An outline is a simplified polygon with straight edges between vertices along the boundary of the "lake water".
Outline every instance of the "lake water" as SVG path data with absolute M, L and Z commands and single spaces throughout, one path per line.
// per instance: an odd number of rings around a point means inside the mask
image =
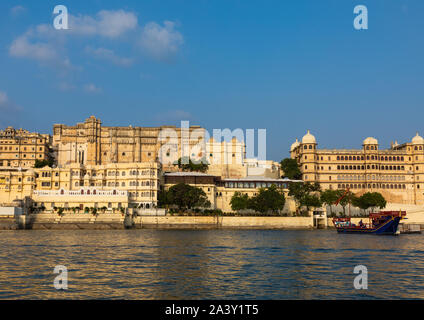
M 424 235 L 381 236 L 365 235 L 339 235 L 333 230 L 294 231 L 260 230 L 68 230 L 44 231 L 40 230 L 0 231 L 0 299 L 239 299 L 345 299 L 424 298 Z M 355 290 L 353 286 L 354 275 L 353 270 L 356 265 L 365 265 L 368 270 L 368 290 Z M 54 290 L 53 281 L 56 276 L 53 272 L 55 265 L 65 265 L 68 269 L 68 290 Z

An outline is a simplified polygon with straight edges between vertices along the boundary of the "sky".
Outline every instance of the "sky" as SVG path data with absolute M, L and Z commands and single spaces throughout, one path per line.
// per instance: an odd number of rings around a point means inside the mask
M 73 125 L 95 114 L 107 126 L 137 126 L 180 125 L 181 120 L 205 127 L 210 133 L 214 129 L 266 129 L 266 158 L 278 161 L 289 155 L 290 145 L 309 130 L 315 135 L 319 148 L 360 148 L 364 139 L 369 136 L 377 137 L 381 148 L 389 147 L 391 141 L 408 142 L 418 132 L 423 136 L 424 66 L 424 0 L 378 0 L 370 1 L 330 0 L 264 1 L 243 0 L 161 0 L 141 1 L 137 0 L 33 1 L 15 1 L 1 0 L 0 5 L 0 129 L 9 126 L 51 134 L 54 122 Z M 54 30 L 54 6 L 65 5 L 68 11 L 68 30 Z M 368 30 L 355 30 L 353 23 L 355 18 L 354 9 L 359 4 L 368 8 Z

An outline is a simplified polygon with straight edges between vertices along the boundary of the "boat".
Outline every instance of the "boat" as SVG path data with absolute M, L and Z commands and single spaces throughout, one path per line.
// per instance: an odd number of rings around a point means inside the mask
M 363 223 L 361 219 L 358 224 L 353 224 L 350 217 L 340 218 L 333 218 L 333 223 L 336 228 L 338 233 L 364 233 L 381 235 L 385 234 L 390 235 L 398 235 L 399 233 L 398 229 L 399 223 L 406 215 L 406 211 L 382 211 L 375 213 L 369 213 L 369 223 Z

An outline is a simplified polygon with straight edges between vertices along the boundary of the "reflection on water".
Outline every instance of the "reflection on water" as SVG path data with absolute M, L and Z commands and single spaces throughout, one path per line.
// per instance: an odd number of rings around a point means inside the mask
M 306 231 L 246 230 L 126 230 L 105 231 L 95 230 L 33 231 L 0 231 L 0 299 L 231 299 L 302 299 L 397 298 L 424 298 L 424 238 L 420 235 L 402 235 L 398 237 L 365 235 L 340 235 L 333 231 L 322 230 Z M 54 267 L 60 264 L 68 267 L 69 289 L 65 291 L 58 291 L 53 288 Z M 353 285 L 353 267 L 360 264 L 368 267 L 368 290 L 354 290 Z

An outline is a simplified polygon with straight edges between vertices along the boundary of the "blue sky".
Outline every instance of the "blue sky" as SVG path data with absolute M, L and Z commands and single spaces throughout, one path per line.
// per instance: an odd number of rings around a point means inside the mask
M 5 1 L 0 3 L 0 127 L 11 125 L 51 134 L 53 123 L 75 124 L 94 114 L 106 125 L 135 126 L 178 125 L 180 120 L 189 120 L 210 130 L 217 128 L 267 129 L 267 158 L 275 160 L 288 156 L 288 149 L 296 137 L 301 138 L 308 128 L 316 137 L 320 148 L 359 148 L 365 136 L 375 136 L 383 147 L 389 147 L 390 141 L 407 142 L 419 131 L 423 136 L 424 66 L 424 2 L 419 0 L 365 1 L 334 0 L 262 1 L 203 0 L 139 1 Z M 67 5 L 71 31 L 53 29 L 53 7 L 59 4 Z M 369 15 L 368 30 L 354 30 L 353 25 L 353 8 L 360 4 L 367 6 Z

